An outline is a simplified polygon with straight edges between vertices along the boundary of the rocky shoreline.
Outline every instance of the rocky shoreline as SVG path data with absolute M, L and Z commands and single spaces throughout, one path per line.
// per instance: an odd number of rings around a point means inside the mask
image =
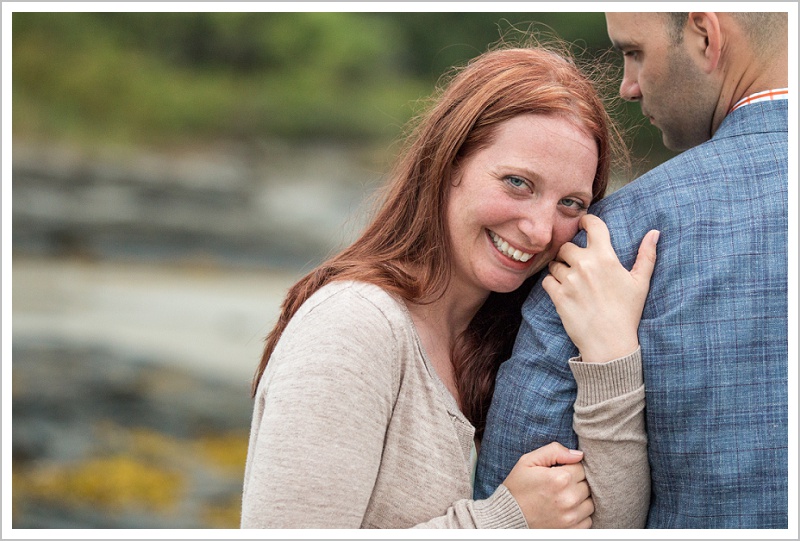
M 79 348 L 63 343 L 15 343 L 13 347 L 13 528 L 237 528 L 243 471 L 252 403 L 242 389 L 228 383 L 201 378 L 183 371 L 132 358 L 120 358 L 119 354 L 104 348 Z
M 237 528 L 251 407 L 249 384 L 265 334 L 272 325 L 286 288 L 306 269 L 358 231 L 362 205 L 379 177 L 374 156 L 332 146 L 295 148 L 277 144 L 246 152 L 236 149 L 163 154 L 144 151 L 92 156 L 73 149 L 45 147 L 15 142 L 13 160 L 12 397 L 6 397 L 12 424 L 12 525 L 13 529 L 178 528 Z
M 14 142 L 13 153 L 13 244 L 15 253 L 102 258 L 125 258 L 148 261 L 206 261 L 235 266 L 293 268 L 316 263 L 330 251 L 353 239 L 363 225 L 364 203 L 383 175 L 380 155 L 371 150 L 332 145 L 300 146 L 272 143 L 257 147 L 197 149 L 159 153 L 147 150 L 106 151 L 89 154 L 86 150 Z

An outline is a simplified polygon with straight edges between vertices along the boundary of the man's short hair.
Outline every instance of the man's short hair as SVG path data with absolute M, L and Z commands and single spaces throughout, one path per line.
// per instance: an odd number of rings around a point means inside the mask
M 756 51 L 763 51 L 770 46 L 772 38 L 776 35 L 782 35 L 775 29 L 784 27 L 788 22 L 788 17 L 786 13 L 778 12 L 736 12 L 731 14 L 744 29 Z M 689 12 L 666 12 L 668 33 L 675 45 L 683 42 L 683 32 L 688 18 Z

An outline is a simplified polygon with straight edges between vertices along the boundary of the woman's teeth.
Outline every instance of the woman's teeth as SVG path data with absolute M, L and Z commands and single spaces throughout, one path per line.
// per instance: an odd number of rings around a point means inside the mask
M 523 252 L 510 246 L 504 239 L 492 231 L 489 231 L 490 236 L 495 246 L 501 253 L 514 260 L 522 262 L 526 262 L 532 258 L 534 254 Z

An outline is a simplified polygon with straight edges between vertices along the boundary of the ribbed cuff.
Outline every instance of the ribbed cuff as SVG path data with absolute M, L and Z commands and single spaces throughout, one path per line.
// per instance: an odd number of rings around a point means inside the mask
M 606 363 L 582 363 L 579 356 L 569 360 L 569 365 L 577 383 L 577 391 L 576 406 L 590 406 L 631 392 L 643 386 L 643 375 L 641 351 L 639 347 L 633 353 Z
M 505 485 L 501 484 L 490 497 L 484 500 L 475 500 L 473 506 L 476 524 L 478 528 L 505 529 L 527 529 L 528 525 L 523 513 L 516 500 Z

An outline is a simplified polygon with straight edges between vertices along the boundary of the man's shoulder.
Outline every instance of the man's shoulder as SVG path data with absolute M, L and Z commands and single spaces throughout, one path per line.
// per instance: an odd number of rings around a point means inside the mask
M 643 174 L 597 203 L 592 209 L 600 213 L 633 203 L 651 203 L 657 206 L 667 198 L 671 199 L 701 192 L 705 188 L 718 185 L 721 179 L 733 180 L 737 175 L 772 174 L 771 164 L 788 160 L 788 135 L 785 128 L 776 122 L 756 122 L 755 119 L 774 119 L 785 115 L 785 101 L 781 104 L 751 105 L 747 114 L 736 112 L 727 119 L 712 139 L 690 149 L 684 151 Z
M 697 181 L 698 163 L 704 163 L 706 167 L 713 163 L 720 164 L 719 159 L 712 159 L 720 153 L 712 147 L 706 148 L 706 143 L 685 151 L 654 167 L 613 192 L 597 203 L 592 206 L 591 212 L 602 215 L 610 210 L 620 208 L 627 208 L 634 204 L 643 204 L 647 206 L 659 206 L 663 200 L 674 197 L 674 186 L 682 181 Z

